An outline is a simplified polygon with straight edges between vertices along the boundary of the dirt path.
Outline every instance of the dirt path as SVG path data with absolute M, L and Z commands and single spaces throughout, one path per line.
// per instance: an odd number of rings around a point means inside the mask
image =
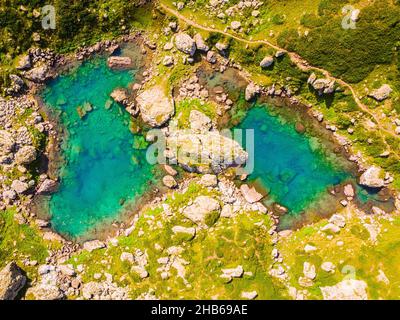
M 394 152 L 390 145 L 386 141 L 385 137 L 382 133 L 384 132 L 397 139 L 400 138 L 395 133 L 385 128 L 375 114 L 370 111 L 368 107 L 361 102 L 352 86 L 343 80 L 332 76 L 330 72 L 321 68 L 310 65 L 310 64 L 296 53 L 288 51 L 266 40 L 248 40 L 239 36 L 217 29 L 201 25 L 194 21 L 186 17 L 175 10 L 160 2 L 160 5 L 164 10 L 177 18 L 194 27 L 205 31 L 218 33 L 234 39 L 241 42 L 251 44 L 264 44 L 279 51 L 283 51 L 287 53 L 292 61 L 297 65 L 297 67 L 304 71 L 317 71 L 323 74 L 327 78 L 334 80 L 343 87 L 349 89 L 358 107 L 372 118 L 376 123 L 378 127 L 380 135 L 389 151 L 400 157 L 398 153 Z

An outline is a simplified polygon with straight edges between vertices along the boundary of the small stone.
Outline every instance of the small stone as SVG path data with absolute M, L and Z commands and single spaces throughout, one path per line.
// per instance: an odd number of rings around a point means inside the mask
M 316 277 L 316 271 L 315 266 L 311 264 L 308 262 L 304 262 L 303 267 L 303 272 L 305 277 L 311 280 L 314 280 Z
M 308 244 L 304 247 L 304 251 L 307 253 L 309 253 L 317 250 L 318 249 L 314 246 Z
M 340 230 L 340 228 L 336 225 L 332 223 L 328 223 L 328 224 L 321 228 L 321 231 L 334 233 L 338 233 Z
M 331 272 L 330 273 L 334 272 L 335 268 L 335 265 L 331 262 L 325 262 L 321 264 L 322 271 L 323 270 L 327 272 Z
M 164 176 L 162 180 L 164 185 L 169 188 L 171 189 L 176 188 L 178 184 L 177 183 L 173 176 L 167 175 L 165 176 Z

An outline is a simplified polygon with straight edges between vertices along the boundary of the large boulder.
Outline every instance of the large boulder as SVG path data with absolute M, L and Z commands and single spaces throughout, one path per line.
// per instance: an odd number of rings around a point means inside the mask
M 318 95 L 322 96 L 324 94 L 332 94 L 335 90 L 335 82 L 336 81 L 322 78 L 317 78 L 317 76 L 313 72 L 308 79 L 308 84 L 310 84 L 313 88 L 313 89 L 317 91 Z
M 197 33 L 193 38 L 196 44 L 197 49 L 204 52 L 208 52 L 209 51 L 209 47 L 205 42 L 201 34 Z
M 211 197 L 207 196 L 199 196 L 194 200 L 192 204 L 188 206 L 184 209 L 183 214 L 185 216 L 193 222 L 199 225 L 212 225 L 219 216 L 221 208 L 219 202 Z
M 376 188 L 382 188 L 384 185 L 384 181 L 383 179 L 384 175 L 381 168 L 374 166 L 372 166 L 366 170 L 361 176 L 359 182 L 359 184 L 367 187 Z
M 270 67 L 274 62 L 274 61 L 273 57 L 269 56 L 265 56 L 267 57 L 264 57 L 262 61 L 260 63 L 260 67 L 265 68 Z
M 368 300 L 367 290 L 367 285 L 364 281 L 351 279 L 349 279 L 340 282 L 333 286 L 320 287 L 324 300 Z
M 24 146 L 18 150 L 15 155 L 15 162 L 18 164 L 22 165 L 26 165 L 31 163 L 36 160 L 37 156 L 37 152 L 34 146 Z
M 196 50 L 196 45 L 195 40 L 191 38 L 188 34 L 184 33 L 178 33 L 175 38 L 175 42 L 176 48 L 182 52 L 191 56 L 193 56 Z
M 12 300 L 16 298 L 19 292 L 24 286 L 26 282 L 26 278 L 21 269 L 17 266 L 15 262 L 9 262 L 0 272 L 0 300 Z
M 36 67 L 26 72 L 25 72 L 24 76 L 25 78 L 34 82 L 39 83 L 43 82 L 50 78 L 50 71 L 48 66 L 46 65 L 42 65 L 37 67 Z
M 41 265 L 38 269 L 39 279 L 38 283 L 32 287 L 27 290 L 26 296 L 31 297 L 37 300 L 59 300 L 64 297 L 64 293 L 60 290 L 59 286 L 58 273 L 55 267 L 51 265 Z
M 380 102 L 388 98 L 393 90 L 392 89 L 389 85 L 385 84 L 379 88 L 370 93 L 369 96 Z
M 12 134 L 5 130 L 0 130 L 0 155 L 4 155 L 8 154 L 12 152 L 15 145 L 15 142 L 12 136 Z
M 201 134 L 190 133 L 182 132 L 171 132 L 170 136 L 166 139 L 168 152 L 166 152 L 166 156 L 172 161 L 178 164 L 186 170 L 191 172 L 208 173 L 213 173 L 217 174 L 230 167 L 238 167 L 244 165 L 248 158 L 247 152 L 241 147 L 239 143 L 215 131 L 206 132 Z
M 172 100 L 165 93 L 165 89 L 161 86 L 155 86 L 151 88 L 144 91 L 137 96 L 136 100 L 138 104 L 141 114 L 143 120 L 150 125 L 154 127 L 157 127 L 162 125 L 170 119 L 174 112 L 174 105 Z

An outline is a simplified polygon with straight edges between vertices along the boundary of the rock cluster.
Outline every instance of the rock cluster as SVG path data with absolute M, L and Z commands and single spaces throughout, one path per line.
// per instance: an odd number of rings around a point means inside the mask
M 324 94 L 330 94 L 334 93 L 335 89 L 335 82 L 334 80 L 324 79 L 320 79 L 314 74 L 316 73 L 312 73 L 308 79 L 307 83 L 313 87 L 313 89 L 317 91 L 317 92 L 320 96 Z

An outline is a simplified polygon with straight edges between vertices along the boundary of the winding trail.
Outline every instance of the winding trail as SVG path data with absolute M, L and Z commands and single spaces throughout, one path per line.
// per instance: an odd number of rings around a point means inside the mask
M 339 78 L 335 77 L 328 71 L 324 69 L 310 65 L 308 62 L 296 53 L 289 51 L 266 40 L 249 40 L 233 34 L 214 28 L 204 26 L 186 17 L 177 11 L 160 2 L 160 7 L 170 14 L 183 21 L 187 24 L 199 29 L 210 32 L 218 33 L 234 39 L 241 42 L 249 44 L 264 44 L 276 50 L 286 52 L 289 56 L 292 62 L 295 63 L 298 68 L 304 71 L 309 71 L 311 70 L 320 72 L 327 78 L 334 80 L 343 87 L 347 88 L 351 93 L 358 107 L 372 118 L 376 123 L 378 127 L 380 135 L 389 151 L 400 157 L 400 154 L 394 151 L 391 146 L 387 143 L 386 138 L 383 134 L 383 132 L 397 139 L 400 138 L 394 132 L 387 129 L 384 126 L 373 112 L 364 104 L 361 101 L 358 97 L 354 88 L 350 84 Z

